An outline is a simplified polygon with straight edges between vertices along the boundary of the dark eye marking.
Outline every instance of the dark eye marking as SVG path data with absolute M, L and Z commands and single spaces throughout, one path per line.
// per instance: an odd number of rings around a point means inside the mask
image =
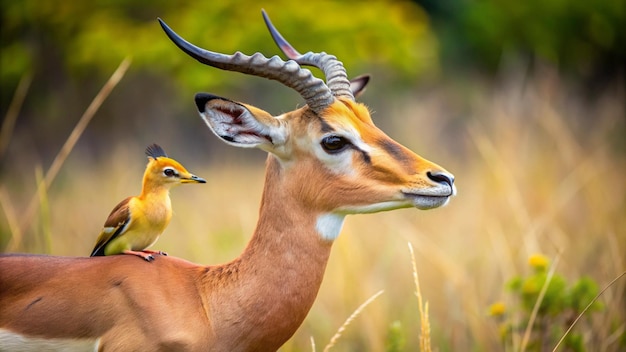
M 396 160 L 403 164 L 410 162 L 405 153 L 399 145 L 391 141 L 382 139 L 378 141 L 378 143 L 382 149 L 383 149 L 389 154 Z
M 370 164 L 371 165 L 372 163 L 370 155 L 366 152 L 361 150 L 359 150 L 362 154 L 364 160 L 366 164 Z
M 322 132 L 325 133 L 330 133 L 335 131 L 328 123 L 327 121 L 320 117 L 321 129 Z
M 335 135 L 331 135 L 323 138 L 320 144 L 326 153 L 331 154 L 336 154 L 341 152 L 351 146 L 352 146 L 351 142 L 347 139 L 343 137 Z

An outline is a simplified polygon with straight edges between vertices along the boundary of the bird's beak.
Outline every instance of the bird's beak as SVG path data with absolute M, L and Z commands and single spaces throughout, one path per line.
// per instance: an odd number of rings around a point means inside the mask
M 206 183 L 206 179 L 205 181 L 204 179 L 192 174 L 190 174 L 188 175 L 180 177 L 181 183 Z

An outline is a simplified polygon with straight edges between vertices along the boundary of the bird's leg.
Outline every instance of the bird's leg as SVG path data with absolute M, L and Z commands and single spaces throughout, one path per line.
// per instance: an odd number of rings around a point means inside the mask
M 123 253 L 126 254 L 138 256 L 149 262 L 155 259 L 153 255 L 149 253 L 145 253 L 144 251 L 140 251 L 124 250 Z
M 141 252 L 153 254 L 156 254 L 165 256 L 169 255 L 165 252 L 161 251 L 157 251 L 145 249 L 146 250 L 142 250 Z

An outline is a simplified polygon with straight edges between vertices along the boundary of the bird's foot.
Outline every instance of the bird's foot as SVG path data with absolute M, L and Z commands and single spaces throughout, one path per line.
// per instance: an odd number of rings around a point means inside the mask
M 145 249 L 147 250 L 143 250 L 142 252 L 152 254 L 156 254 L 165 256 L 169 255 L 167 253 L 163 251 L 159 251 L 149 250 Z
M 149 262 L 153 260 L 154 260 L 154 256 L 149 252 L 145 251 L 138 251 L 126 250 L 122 252 L 125 254 L 134 255 L 140 257 Z

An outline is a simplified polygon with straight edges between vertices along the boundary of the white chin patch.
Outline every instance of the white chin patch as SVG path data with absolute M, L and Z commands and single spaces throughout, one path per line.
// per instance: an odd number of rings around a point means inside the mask
M 406 200 L 399 200 L 395 201 L 382 202 L 373 204 L 356 206 L 348 206 L 342 207 L 337 210 L 343 213 L 352 214 L 367 214 L 398 209 L 412 207 L 413 205 L 410 201 Z
M 341 214 L 327 213 L 318 216 L 316 224 L 316 229 L 318 233 L 324 240 L 329 241 L 334 241 L 338 236 L 342 228 L 345 216 L 346 215 Z

